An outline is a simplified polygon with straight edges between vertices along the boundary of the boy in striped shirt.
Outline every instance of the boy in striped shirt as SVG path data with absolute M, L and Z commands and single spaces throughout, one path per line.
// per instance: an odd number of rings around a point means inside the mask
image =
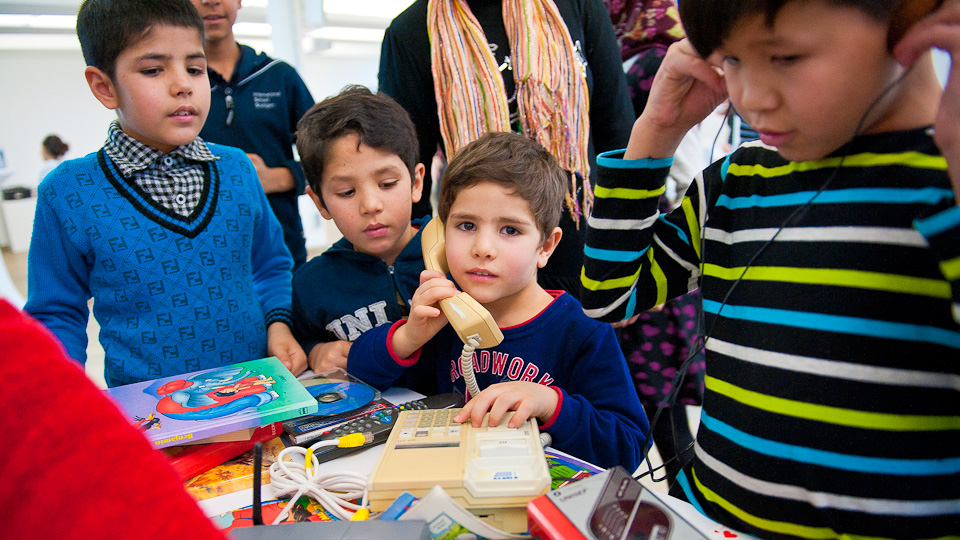
M 891 31 L 901 19 L 898 0 L 683 1 L 680 14 L 690 40 L 673 45 L 658 73 L 647 108 L 635 124 L 627 150 L 601 155 L 595 208 L 588 229 L 582 300 L 587 314 L 608 321 L 623 320 L 699 286 L 703 292 L 707 362 L 706 391 L 697 442 L 671 491 L 719 522 L 764 538 L 956 538 L 960 530 L 960 277 L 960 133 L 957 88 L 939 85 L 928 48 L 937 45 L 960 59 L 960 8 L 955 1 L 913 26 L 900 41 Z M 708 167 L 696 180 L 675 212 L 658 217 L 656 206 L 674 152 L 684 133 L 727 98 L 761 137 Z

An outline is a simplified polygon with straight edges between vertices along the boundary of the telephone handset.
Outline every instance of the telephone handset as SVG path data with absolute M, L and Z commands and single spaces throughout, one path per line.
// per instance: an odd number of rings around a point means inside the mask
M 490 313 L 474 299 L 465 293 L 461 292 L 455 296 L 439 301 L 440 307 L 449 322 L 465 345 L 461 361 L 461 367 L 469 395 L 474 396 L 479 393 L 473 372 L 472 351 L 477 348 L 490 348 L 503 342 L 503 335 Z M 425 265 L 427 269 L 440 271 L 446 275 L 450 271 L 446 261 L 444 225 L 439 217 L 435 217 L 422 228 L 421 241 Z
M 943 0 L 903 0 L 900 4 L 894 11 L 888 31 L 887 43 L 888 49 L 892 51 L 894 47 L 906 33 L 912 25 L 928 14 L 942 6 Z

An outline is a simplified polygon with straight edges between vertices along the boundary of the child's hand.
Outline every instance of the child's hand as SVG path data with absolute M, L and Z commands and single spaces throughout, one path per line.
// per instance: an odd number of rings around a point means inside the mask
M 447 320 L 440 309 L 438 304 L 440 300 L 454 296 L 460 292 L 450 280 L 446 279 L 441 272 L 433 270 L 424 270 L 420 276 L 420 285 L 415 292 L 411 302 L 411 308 L 408 320 L 394 332 L 392 346 L 395 353 L 401 358 L 407 358 L 419 349 L 447 324 Z
M 299 344 L 293 336 L 289 328 L 286 324 L 279 322 L 274 322 L 268 327 L 267 334 L 267 351 L 269 355 L 276 356 L 287 369 L 295 376 L 306 370 L 307 364 L 307 358 Z
M 308 362 L 310 369 L 316 373 L 320 373 L 340 368 L 346 371 L 347 367 L 348 354 L 352 343 L 348 341 L 340 340 L 332 342 L 321 343 L 314 346 L 309 353 Z
M 948 0 L 937 11 L 915 23 L 894 48 L 894 55 L 903 66 L 913 66 L 922 55 L 932 47 L 940 48 L 950 54 L 951 64 L 947 83 L 941 96 L 934 123 L 934 139 L 947 161 L 949 172 L 953 182 L 956 200 L 960 203 L 960 124 L 957 120 L 960 116 L 960 3 Z
M 291 171 L 286 166 L 276 167 L 268 167 L 262 157 L 254 153 L 246 153 L 253 164 L 265 193 L 277 193 L 293 190 L 296 186 L 295 180 Z
M 507 427 L 515 428 L 531 417 L 536 417 L 542 422 L 548 421 L 555 413 L 559 398 L 556 390 L 547 386 L 531 382 L 521 381 L 510 381 L 491 385 L 472 398 L 454 418 L 455 422 L 464 422 L 469 418 L 474 427 L 480 427 L 484 414 L 490 412 L 490 426 L 498 426 L 506 411 L 516 410 Z
M 672 157 L 687 131 L 700 122 L 728 98 L 722 75 L 716 67 L 699 56 L 691 44 L 685 39 L 671 45 L 654 79 L 649 98 L 642 114 L 635 123 L 624 159 Z

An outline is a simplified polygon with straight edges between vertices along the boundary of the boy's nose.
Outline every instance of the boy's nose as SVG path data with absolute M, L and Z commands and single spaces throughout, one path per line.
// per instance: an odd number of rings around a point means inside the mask
M 474 236 L 472 247 L 472 255 L 478 258 L 491 258 L 495 256 L 496 249 L 495 244 L 489 236 L 489 235 L 482 232 Z
M 171 84 L 171 92 L 175 95 L 181 95 L 185 94 L 188 95 L 192 93 L 193 87 L 189 74 L 184 72 L 176 74 Z
M 360 193 L 360 209 L 363 214 L 374 214 L 379 213 L 384 208 L 381 199 L 374 194 L 365 191 Z
M 740 97 L 738 107 L 743 112 L 749 111 L 754 112 L 760 112 L 769 110 L 775 108 L 778 102 L 777 92 L 765 77 L 759 76 L 743 76 L 740 81 Z

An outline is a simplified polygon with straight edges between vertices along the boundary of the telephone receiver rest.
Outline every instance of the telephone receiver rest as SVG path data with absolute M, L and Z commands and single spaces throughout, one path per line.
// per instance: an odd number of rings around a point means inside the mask
M 481 349 L 495 346 L 503 341 L 503 335 L 490 313 L 474 299 L 462 291 L 456 296 L 439 301 L 440 308 L 462 341 L 466 344 L 469 337 L 476 335 L 481 340 L 477 347 Z M 448 274 L 449 270 L 446 260 L 444 225 L 437 216 L 423 227 L 421 234 L 421 244 L 426 268 Z
M 942 4 L 944 0 L 903 0 L 893 13 L 888 31 L 887 42 L 888 50 L 892 51 L 896 45 L 913 25 L 925 16 L 939 8 Z

